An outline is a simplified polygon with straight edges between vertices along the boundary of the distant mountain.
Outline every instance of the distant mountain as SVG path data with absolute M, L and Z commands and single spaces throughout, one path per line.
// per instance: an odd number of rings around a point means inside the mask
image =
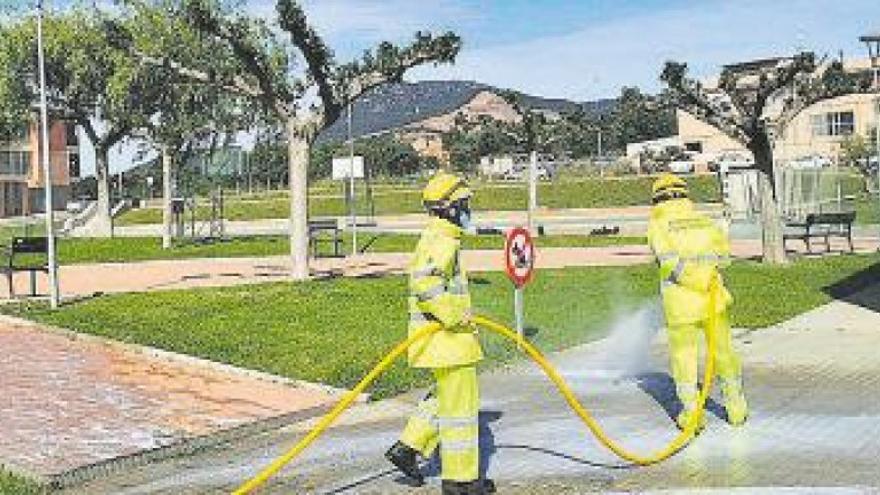
M 504 91 L 492 86 L 470 81 L 423 81 L 415 83 L 395 83 L 382 86 L 371 91 L 356 101 L 352 106 L 352 134 L 356 137 L 378 133 L 403 127 L 429 118 L 454 112 L 472 100 L 475 96 L 484 91 L 500 94 Z M 550 99 L 520 93 L 521 100 L 526 107 L 557 113 L 565 113 L 580 110 L 589 113 L 604 113 L 613 109 L 616 100 L 610 99 L 588 102 L 575 102 L 563 99 Z M 319 141 L 345 140 L 347 136 L 347 112 L 343 112 L 342 117 L 321 134 Z

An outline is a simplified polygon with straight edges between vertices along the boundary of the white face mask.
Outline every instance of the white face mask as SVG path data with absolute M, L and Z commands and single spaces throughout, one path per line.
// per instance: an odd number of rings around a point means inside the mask
M 472 230 L 473 225 L 471 225 L 471 212 L 465 210 L 458 214 L 458 223 L 461 228 L 468 231 Z

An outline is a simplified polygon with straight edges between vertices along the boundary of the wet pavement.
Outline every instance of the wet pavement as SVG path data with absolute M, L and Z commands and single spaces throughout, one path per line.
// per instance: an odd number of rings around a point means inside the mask
M 4 317 L 0 321 L 0 462 L 45 480 L 61 480 L 84 475 L 89 466 L 127 457 L 130 466 L 134 455 L 149 452 L 157 458 L 163 449 L 189 442 L 193 448 L 210 444 L 213 435 L 234 433 L 245 434 L 242 428 L 247 426 L 254 430 L 287 424 L 322 413 L 338 396 L 337 392 L 327 389 L 274 382 L 254 374 L 185 357 L 173 358 L 169 353 L 149 354 L 126 346 L 106 344 L 95 338 L 76 338 Z
M 880 357 L 880 285 L 832 303 L 773 328 L 737 334 L 736 343 L 744 359 L 751 418 L 743 428 L 731 428 L 725 421 L 718 394 L 709 402 L 709 427 L 693 444 L 667 462 L 647 468 L 625 467 L 590 436 L 536 367 L 527 362 L 481 375 L 481 443 L 483 471 L 498 482 L 500 494 L 561 494 L 593 492 L 703 493 L 826 493 L 831 494 L 880 493 Z M 560 353 L 552 358 L 578 395 L 612 436 L 642 453 L 659 448 L 676 434 L 671 418 L 678 408 L 666 366 L 662 333 L 649 345 L 654 312 L 645 310 L 619 323 L 609 339 Z M 409 488 L 384 461 L 381 454 L 396 437 L 412 407 L 412 397 L 359 406 L 336 427 L 272 481 L 262 493 L 371 494 L 402 493 L 438 493 L 437 462 L 427 464 L 428 486 Z M 291 446 L 307 429 L 308 423 L 230 443 L 224 447 L 123 472 L 78 487 L 69 493 L 225 493 Z

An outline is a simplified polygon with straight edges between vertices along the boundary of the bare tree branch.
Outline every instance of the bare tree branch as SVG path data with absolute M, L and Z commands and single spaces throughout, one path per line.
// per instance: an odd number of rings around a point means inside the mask
M 246 19 L 242 19 L 236 22 L 226 20 L 220 17 L 202 1 L 197 0 L 188 3 L 186 13 L 199 30 L 210 34 L 227 43 L 235 55 L 237 60 L 244 65 L 245 71 L 255 78 L 260 89 L 260 96 L 276 110 L 283 110 L 286 114 L 289 110 L 286 106 L 282 108 L 277 105 L 278 101 L 287 104 L 293 103 L 294 96 L 288 87 L 280 79 L 275 77 L 275 73 L 269 61 L 265 51 L 250 42 L 251 29 Z M 280 6 L 284 1 L 278 1 Z
M 809 107 L 821 101 L 849 94 L 863 94 L 871 92 L 872 75 L 869 70 L 847 71 L 838 60 L 825 66 L 819 73 L 814 72 L 805 77 L 799 78 L 796 90 L 793 95 L 785 99 L 782 111 L 776 120 L 778 128 L 783 129 L 802 112 Z
M 686 64 L 667 62 L 660 79 L 668 85 L 666 97 L 672 106 L 677 107 L 689 113 L 698 119 L 715 127 L 737 141 L 744 143 L 749 142 L 748 128 L 734 110 L 729 98 L 720 92 L 715 94 L 708 94 L 701 84 L 688 78 Z
M 456 34 L 449 32 L 436 36 L 426 32 L 418 32 L 410 45 L 401 48 L 387 42 L 383 43 L 374 51 L 366 51 L 362 60 L 340 66 L 333 75 L 335 80 L 334 86 L 339 89 L 333 93 L 333 100 L 324 100 L 327 123 L 335 121 L 343 105 L 348 101 L 353 101 L 368 91 L 385 83 L 401 81 L 405 72 L 411 68 L 432 62 L 436 64 L 453 62 L 461 48 L 461 39 Z
M 171 69 L 179 75 L 185 78 L 203 83 L 216 85 L 233 93 L 239 94 L 250 97 L 259 98 L 266 94 L 260 88 L 256 87 L 249 83 L 242 77 L 237 75 L 228 80 L 223 80 L 215 73 L 194 69 L 167 58 L 156 58 L 137 51 L 132 51 L 132 54 L 136 56 L 140 61 L 146 64 L 158 67 Z
M 325 107 L 325 114 L 329 108 L 338 103 L 338 97 L 335 93 L 330 79 L 334 65 L 333 54 L 318 34 L 309 24 L 302 8 L 293 0 L 278 0 L 276 7 L 279 17 L 279 25 L 290 35 L 293 45 L 299 49 L 307 63 L 310 80 L 317 84 L 318 94 Z

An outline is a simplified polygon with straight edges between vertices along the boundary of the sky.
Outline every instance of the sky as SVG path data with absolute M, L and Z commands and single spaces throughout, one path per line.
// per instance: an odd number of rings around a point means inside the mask
M 419 68 L 408 73 L 407 80 L 463 79 L 476 81 L 547 97 L 559 97 L 582 101 L 617 96 L 622 86 L 637 86 L 652 93 L 660 89 L 659 74 L 665 60 L 686 61 L 696 77 L 715 75 L 723 64 L 758 58 L 785 55 L 806 49 L 833 56 L 866 57 L 866 48 L 858 42 L 858 35 L 880 31 L 880 4 L 875 0 L 459 0 L 303 0 L 308 17 L 335 51 L 339 61 L 349 60 L 380 41 L 406 42 L 416 30 L 453 30 L 463 38 L 464 45 L 455 65 Z M 249 13 L 274 19 L 274 0 L 246 0 Z M 56 7 L 71 0 L 45 0 Z M 24 2 L 30 0 L 0 0 L 0 2 Z M 84 168 L 90 167 L 84 155 Z

